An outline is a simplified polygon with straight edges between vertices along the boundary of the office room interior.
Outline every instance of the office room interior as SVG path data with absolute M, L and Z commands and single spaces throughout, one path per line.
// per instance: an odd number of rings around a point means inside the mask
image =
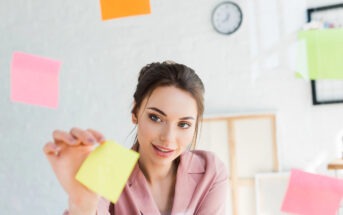
M 195 146 L 186 150 L 204 150 L 212 152 L 223 162 L 228 173 L 226 207 L 226 215 L 264 215 L 295 214 L 318 215 L 343 214 L 343 191 L 337 188 L 343 186 L 343 137 L 343 1 L 321 0 L 178 0 L 171 1 L 145 0 L 121 1 L 137 9 L 125 14 L 130 8 L 120 8 L 120 0 L 108 0 L 116 3 L 106 5 L 104 0 L 45 1 L 41 0 L 1 0 L 0 5 L 0 109 L 0 214 L 9 215 L 25 214 L 30 215 L 61 215 L 68 207 L 68 196 L 60 184 L 43 150 L 44 145 L 52 139 L 52 132 L 57 129 L 67 131 L 74 127 L 95 129 L 125 148 L 130 150 L 135 140 L 135 126 L 132 122 L 133 97 L 140 69 L 148 63 L 170 61 L 189 66 L 199 75 L 205 87 L 203 118 Z M 25 66 L 31 66 L 45 61 L 39 72 L 21 76 Z M 47 78 L 43 74 L 48 64 L 56 69 Z M 23 84 L 35 80 L 35 90 L 28 91 Z M 49 98 L 38 102 L 41 91 Z M 292 191 L 306 187 L 296 195 Z

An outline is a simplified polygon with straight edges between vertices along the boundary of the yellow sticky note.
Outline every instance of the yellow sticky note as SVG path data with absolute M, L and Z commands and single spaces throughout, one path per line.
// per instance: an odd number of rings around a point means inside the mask
M 84 162 L 76 175 L 76 178 L 78 181 L 89 189 L 95 192 L 114 203 L 116 203 L 132 171 L 139 157 L 139 154 L 133 150 L 127 149 L 113 141 L 106 141 L 106 142 L 97 147 L 93 152 L 91 152 Z
M 106 20 L 111 19 L 123 17 L 138 15 L 149 14 L 151 13 L 150 6 L 150 0 L 100 0 L 101 12 L 102 16 L 102 20 Z

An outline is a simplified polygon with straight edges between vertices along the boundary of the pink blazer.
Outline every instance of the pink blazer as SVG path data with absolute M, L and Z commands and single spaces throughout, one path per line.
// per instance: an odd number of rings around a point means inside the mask
M 180 160 L 177 171 L 175 190 L 171 215 L 222 215 L 226 214 L 226 197 L 228 189 L 228 173 L 225 166 L 213 153 L 200 150 L 187 151 L 180 155 Z M 112 204 L 107 200 L 101 197 L 97 210 L 97 215 L 161 215 L 156 205 L 145 177 L 137 163 L 116 204 Z M 137 145 L 133 145 L 132 149 L 137 151 Z M 64 213 L 67 215 L 68 211 Z

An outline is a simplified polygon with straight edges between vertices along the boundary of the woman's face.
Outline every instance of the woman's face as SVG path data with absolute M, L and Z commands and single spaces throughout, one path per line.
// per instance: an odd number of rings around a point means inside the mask
M 168 86 L 164 87 L 159 87 L 154 90 L 149 98 L 144 99 L 139 109 L 137 119 L 133 114 L 133 122 L 137 124 L 138 128 L 137 135 L 138 141 L 140 145 L 139 150 L 140 155 L 143 160 L 148 160 L 158 165 L 168 165 L 183 152 L 184 152 L 189 144 L 191 144 L 195 130 L 197 115 L 197 104 L 194 98 L 187 92 L 172 86 Z

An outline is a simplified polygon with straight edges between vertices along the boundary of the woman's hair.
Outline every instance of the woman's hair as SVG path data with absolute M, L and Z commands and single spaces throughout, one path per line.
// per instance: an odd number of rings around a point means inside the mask
M 199 121 L 202 121 L 202 118 L 204 110 L 204 100 L 203 96 L 204 92 L 204 86 L 201 80 L 198 76 L 194 71 L 194 70 L 182 64 L 180 64 L 170 61 L 166 61 L 161 63 L 158 62 L 149 64 L 143 67 L 139 73 L 138 82 L 134 96 L 135 105 L 133 107 L 131 113 L 136 115 L 143 101 L 146 97 L 149 98 L 152 93 L 156 88 L 160 87 L 169 86 L 173 86 L 180 89 L 185 91 L 191 94 L 196 101 L 197 105 L 197 116 L 195 129 L 195 133 L 193 137 L 192 148 L 194 148 L 198 133 Z

